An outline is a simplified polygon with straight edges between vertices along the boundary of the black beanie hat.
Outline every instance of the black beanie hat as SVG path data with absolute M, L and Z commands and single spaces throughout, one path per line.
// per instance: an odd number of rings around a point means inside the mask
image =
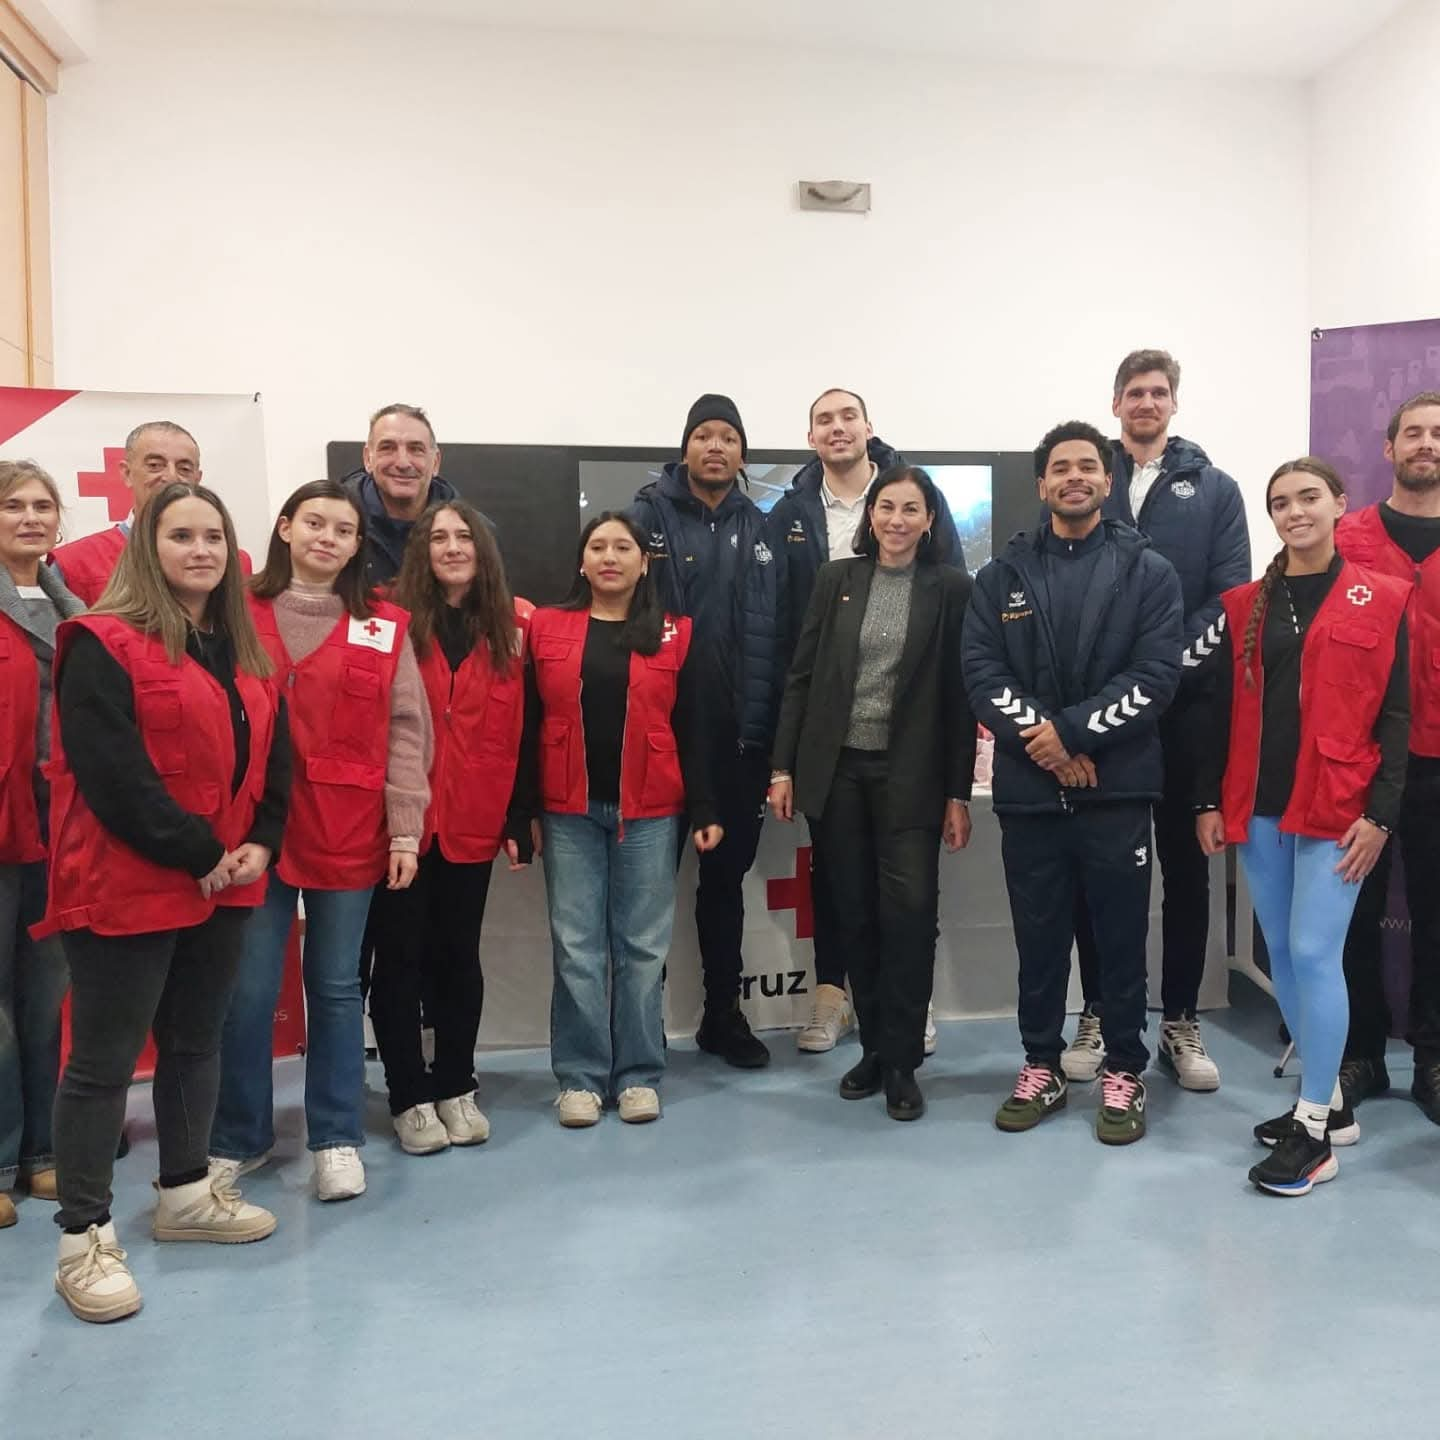
M 686 452 L 693 431 L 707 421 L 724 421 L 740 435 L 742 458 L 747 454 L 748 443 L 744 427 L 735 403 L 727 396 L 716 394 L 704 394 L 695 401 L 688 414 L 680 451 L 682 460 Z

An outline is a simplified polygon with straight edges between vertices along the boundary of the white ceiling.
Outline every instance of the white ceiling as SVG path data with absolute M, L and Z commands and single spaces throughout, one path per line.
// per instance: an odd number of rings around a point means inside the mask
M 874 50 L 997 62 L 1120 66 L 1141 73 L 1160 70 L 1302 79 L 1324 69 L 1405 7 L 1411 0 L 183 0 L 184 8 L 307 11 L 337 15 L 430 16 L 510 28 L 705 38 L 848 52 Z M 105 8 L 118 8 L 138 0 L 105 0 Z

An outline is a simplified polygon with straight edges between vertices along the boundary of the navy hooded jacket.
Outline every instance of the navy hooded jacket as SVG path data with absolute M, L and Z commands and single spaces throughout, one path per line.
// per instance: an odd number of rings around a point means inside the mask
M 382 586 L 392 583 L 398 573 L 414 522 L 393 519 L 386 511 L 376 482 L 368 472 L 361 470 L 347 475 L 342 482 L 358 502 L 366 518 L 366 580 L 370 586 Z M 449 482 L 437 475 L 431 479 L 426 505 L 456 498 L 457 492 Z
M 777 651 L 783 601 L 777 582 L 777 567 L 766 539 L 765 517 L 737 482 L 713 511 L 692 495 L 683 463 L 667 463 L 659 480 L 646 484 L 637 494 L 631 514 L 651 537 L 650 555 L 662 605 L 668 613 L 692 617 L 693 643 L 707 659 L 707 675 L 720 700 L 730 702 L 732 725 L 714 725 L 716 739 L 733 735 L 743 746 L 770 749 L 785 669 Z
M 976 577 L 963 636 L 963 668 L 966 687 L 977 719 L 996 735 L 993 793 L 996 812 L 1058 812 L 1105 801 L 1152 800 L 1161 796 L 1164 775 L 1157 721 L 1174 696 L 1181 675 L 1182 592 L 1173 568 L 1138 531 L 1117 521 L 1104 520 L 1105 543 L 1081 595 L 1065 597 L 1064 603 L 1080 602 L 1074 657 L 1057 654 L 1055 598 L 1050 595 L 1040 548 L 1050 540 L 1049 524 L 1018 535 Z M 1026 756 L 1022 730 L 1051 719 L 1068 753 L 1088 755 L 1097 769 L 1098 787 L 1070 790 Z
M 831 559 L 849 558 L 829 555 L 827 530 L 822 496 L 823 466 L 818 457 L 799 470 L 788 488 L 768 514 L 769 545 L 780 568 L 779 585 L 784 594 L 787 623 L 782 639 L 782 657 L 786 666 L 793 654 L 819 567 Z M 956 528 L 944 494 L 938 491 L 939 507 L 934 524 L 932 543 L 938 545 L 937 556 L 942 562 L 963 570 L 966 564 Z M 904 456 L 874 436 L 868 441 L 868 458 L 881 470 L 904 462 Z
M 1179 577 L 1184 605 L 1183 678 L 1187 693 L 1195 684 L 1205 660 L 1217 648 L 1223 624 L 1220 594 L 1252 579 L 1249 538 L 1241 492 L 1235 480 L 1213 465 L 1198 444 L 1172 435 L 1163 454 L 1161 472 L 1152 485 L 1137 516 L 1131 512 L 1129 489 L 1135 462 L 1120 442 L 1113 445 L 1113 487 L 1101 513 L 1137 528 L 1150 539 L 1156 551 L 1171 563 Z

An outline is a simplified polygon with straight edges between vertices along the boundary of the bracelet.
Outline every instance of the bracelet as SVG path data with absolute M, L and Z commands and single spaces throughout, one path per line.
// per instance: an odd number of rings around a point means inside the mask
M 1388 835 L 1393 833 L 1392 828 L 1384 824 L 1368 814 L 1364 814 L 1361 818 L 1365 820 Z
M 772 786 L 782 781 L 791 781 L 793 778 L 790 772 L 782 771 L 775 771 L 770 775 L 769 784 Z
M 957 804 L 968 809 L 970 804 L 969 799 L 960 797 L 947 797 L 947 804 Z

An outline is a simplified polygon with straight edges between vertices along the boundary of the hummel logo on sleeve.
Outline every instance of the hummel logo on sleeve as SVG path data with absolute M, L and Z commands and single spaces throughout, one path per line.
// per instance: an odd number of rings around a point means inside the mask
M 1023 729 L 1038 723 L 1038 717 L 1034 709 L 1020 697 L 1014 694 L 1010 688 L 1006 687 L 999 696 L 992 697 L 992 702 L 1001 713 L 1013 719 L 1018 728 Z
M 1107 707 L 1099 708 L 1088 718 L 1087 729 L 1098 734 L 1103 734 L 1124 724 L 1126 720 L 1139 716 L 1142 707 L 1148 706 L 1153 702 L 1137 685 L 1128 693 Z
M 1188 648 L 1182 652 L 1182 663 L 1184 667 L 1193 668 L 1199 667 L 1207 657 L 1211 655 L 1219 645 L 1227 622 L 1227 617 L 1223 612 L 1202 634 L 1198 635 Z

